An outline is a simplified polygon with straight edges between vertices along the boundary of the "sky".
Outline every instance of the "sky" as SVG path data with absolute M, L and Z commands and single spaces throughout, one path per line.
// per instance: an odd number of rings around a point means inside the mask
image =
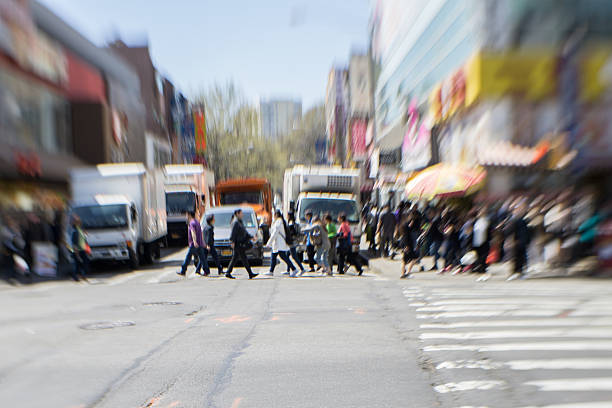
M 328 72 L 333 65 L 346 65 L 352 50 L 366 52 L 369 12 L 370 0 L 110 0 L 39 0 L 97 45 L 104 45 L 119 36 L 128 44 L 141 45 L 148 41 L 155 66 L 188 96 L 196 95 L 212 84 L 234 80 L 254 103 L 260 98 L 281 97 L 302 98 L 304 109 L 323 102 Z

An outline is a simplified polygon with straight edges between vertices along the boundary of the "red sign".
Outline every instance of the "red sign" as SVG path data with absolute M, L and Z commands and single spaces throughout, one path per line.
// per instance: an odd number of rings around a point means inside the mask
M 195 141 L 196 153 L 204 153 L 206 149 L 206 126 L 204 113 L 200 111 L 196 111 L 198 112 L 194 112 L 194 119 Z
M 26 154 L 18 152 L 15 155 L 15 161 L 17 170 L 20 174 L 25 175 L 31 177 L 40 177 L 42 173 L 41 169 L 41 165 L 39 157 L 34 153 Z
M 364 160 L 367 156 L 366 134 L 367 130 L 367 121 L 363 119 L 354 119 L 351 124 L 351 142 L 352 156 L 354 160 Z

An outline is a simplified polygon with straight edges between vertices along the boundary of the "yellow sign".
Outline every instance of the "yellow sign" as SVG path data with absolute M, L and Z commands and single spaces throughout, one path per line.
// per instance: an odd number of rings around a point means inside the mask
M 612 82 L 612 48 L 609 44 L 608 46 L 600 46 L 592 48 L 586 51 L 580 62 L 580 81 L 581 85 L 580 94 L 580 98 L 584 101 L 588 102 L 596 99 L 602 95 Z
M 542 100 L 552 95 L 556 89 L 556 80 L 557 58 L 555 53 L 543 51 L 497 53 L 480 52 L 470 59 L 466 66 L 466 105 L 469 106 L 481 97 L 490 98 L 501 97 L 513 94 L 518 94 L 530 100 Z

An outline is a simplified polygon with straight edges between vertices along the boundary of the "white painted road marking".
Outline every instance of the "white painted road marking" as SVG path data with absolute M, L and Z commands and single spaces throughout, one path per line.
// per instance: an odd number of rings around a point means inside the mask
M 565 338 L 571 337 L 578 338 L 612 338 L 612 328 L 582 328 L 578 329 L 540 329 L 518 330 L 485 331 L 477 332 L 465 332 L 461 333 L 445 332 L 431 332 L 423 333 L 418 337 L 423 340 L 438 339 L 470 340 L 472 339 L 529 338 L 562 337 Z
M 534 309 L 537 308 L 538 311 L 543 310 L 553 310 L 574 309 L 574 306 L 568 305 L 556 305 L 547 307 L 542 305 L 532 305 L 510 304 L 504 305 L 459 305 L 437 306 L 418 307 L 415 312 L 449 312 L 493 310 L 494 311 L 526 310 L 528 311 L 530 307 Z
M 481 317 L 510 316 L 517 317 L 550 317 L 555 316 L 563 312 L 563 309 L 551 310 L 517 310 L 481 310 L 458 312 L 445 312 L 434 314 L 416 314 L 417 319 L 443 319 Z
M 588 359 L 566 359 L 544 360 L 518 360 L 505 362 L 504 364 L 508 366 L 513 370 L 532 370 L 536 369 L 557 370 L 566 370 L 570 369 L 575 370 L 607 370 L 612 369 L 612 359 L 608 358 L 592 358 Z
M 532 298 L 522 298 L 510 297 L 508 298 L 499 298 L 485 299 L 481 298 L 473 299 L 457 299 L 436 301 L 429 304 L 431 306 L 443 306 L 466 305 L 506 305 L 510 304 L 517 305 L 553 305 L 560 306 L 575 305 L 581 302 L 577 299 L 573 300 L 547 299 L 540 299 L 536 297 Z
M 612 351 L 612 341 L 587 341 L 583 342 L 547 342 L 525 343 L 508 343 L 492 344 L 474 345 L 450 344 L 430 346 L 423 347 L 425 352 L 448 351 L 470 351 L 485 352 L 508 351 Z
M 524 408 L 608 408 L 612 407 L 612 401 L 600 401 L 598 402 L 586 402 L 580 403 L 560 404 L 541 406 L 533 406 L 521 407 Z
M 131 273 L 125 274 L 112 278 L 107 281 L 108 286 L 113 286 L 125 283 L 141 276 L 149 272 L 133 272 Z
M 492 370 L 500 369 L 506 367 L 512 370 L 524 371 L 533 370 L 612 370 L 612 359 L 608 358 L 600 358 L 596 359 L 592 358 L 578 359 L 534 360 L 518 360 L 502 362 L 485 359 L 483 360 L 464 360 L 444 361 L 436 365 L 436 369 L 440 370 L 459 369 L 469 369 Z
M 577 378 L 561 379 L 543 380 L 526 382 L 525 385 L 529 385 L 538 387 L 540 391 L 612 391 L 612 377 L 604 377 L 602 378 Z
M 464 381 L 455 383 L 453 382 L 440 385 L 434 387 L 434 390 L 439 393 L 445 393 L 462 391 L 481 390 L 488 390 L 496 388 L 500 388 L 504 386 L 505 382 L 501 381 L 483 380 L 476 380 L 472 381 Z
M 494 320 L 470 321 L 447 323 L 435 323 L 421 324 L 419 328 L 426 329 L 445 329 L 491 327 L 519 327 L 564 326 L 612 326 L 612 318 L 556 318 L 552 319 L 540 319 L 518 320 Z

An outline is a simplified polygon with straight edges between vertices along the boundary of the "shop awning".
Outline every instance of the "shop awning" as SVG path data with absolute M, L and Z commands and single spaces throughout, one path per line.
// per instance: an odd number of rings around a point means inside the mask
M 430 167 L 420 172 L 406 183 L 405 194 L 407 199 L 432 199 L 436 197 L 452 197 L 468 195 L 476 191 L 483 186 L 486 176 L 486 171 L 481 167 L 467 167 L 456 165 L 445 164 L 441 163 Z
M 479 164 L 485 166 L 497 166 L 520 167 L 524 167 L 533 165 L 539 162 L 550 151 L 550 143 L 544 141 L 534 147 L 525 147 L 508 142 L 502 141 L 480 147 L 477 151 L 477 159 Z
M 53 154 L 20 149 L 14 147 L 6 146 L 0 150 L 0 179 L 17 179 L 38 181 L 60 182 L 65 183 L 69 182 L 71 168 L 76 167 L 83 167 L 85 163 L 73 156 L 64 154 Z

